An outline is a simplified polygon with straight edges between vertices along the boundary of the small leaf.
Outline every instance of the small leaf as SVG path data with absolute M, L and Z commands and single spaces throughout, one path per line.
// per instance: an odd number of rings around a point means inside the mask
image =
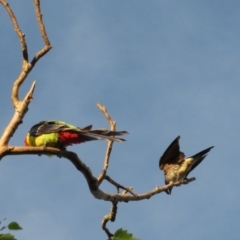
M 8 229 L 11 230 L 21 230 L 22 229 L 17 222 L 12 222 L 8 224 Z
M 16 240 L 14 236 L 8 233 L 6 234 L 0 234 L 0 240 Z
M 127 231 L 120 228 L 120 229 L 117 230 L 113 236 L 113 240 L 140 240 L 140 239 L 133 237 L 132 234 L 127 232 Z

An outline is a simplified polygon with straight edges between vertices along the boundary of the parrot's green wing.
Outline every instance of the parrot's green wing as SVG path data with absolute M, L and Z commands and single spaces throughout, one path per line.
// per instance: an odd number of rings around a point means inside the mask
M 53 133 L 57 133 L 57 132 L 70 130 L 77 131 L 81 131 L 82 129 L 66 123 L 65 122 L 57 121 L 41 121 L 33 126 L 30 130 L 29 132 L 31 136 L 38 136 L 44 134 Z M 84 130 L 90 130 L 92 126 L 90 125 L 86 127 L 85 126 Z

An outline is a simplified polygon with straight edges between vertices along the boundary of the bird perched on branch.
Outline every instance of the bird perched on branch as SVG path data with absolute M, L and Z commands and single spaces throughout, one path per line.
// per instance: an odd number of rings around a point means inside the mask
M 197 166 L 201 163 L 206 156 L 209 151 L 213 148 L 213 146 L 206 149 L 190 157 L 186 158 L 185 157 L 184 153 L 180 151 L 179 141 L 180 137 L 179 135 L 169 146 L 166 150 L 161 157 L 159 161 L 159 168 L 164 172 L 165 180 L 165 184 L 169 184 L 171 182 L 175 182 L 187 179 L 188 174 Z M 167 194 L 171 194 L 172 187 L 166 191 Z
M 26 146 L 39 146 L 54 147 L 63 150 L 65 150 L 67 146 L 74 144 L 78 144 L 89 141 L 94 140 L 111 140 L 119 142 L 125 141 L 125 139 L 114 137 L 123 135 L 128 133 L 125 131 L 112 131 L 105 129 L 98 129 L 92 130 L 92 124 L 84 128 L 79 128 L 61 121 L 42 121 L 32 126 L 32 127 L 26 136 L 24 141 Z

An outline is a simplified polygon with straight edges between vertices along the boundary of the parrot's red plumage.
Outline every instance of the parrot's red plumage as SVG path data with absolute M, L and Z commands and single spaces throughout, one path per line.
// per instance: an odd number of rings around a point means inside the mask
M 78 133 L 67 131 L 63 131 L 58 133 L 59 139 L 62 142 L 66 145 L 78 144 L 84 142 L 83 137 Z

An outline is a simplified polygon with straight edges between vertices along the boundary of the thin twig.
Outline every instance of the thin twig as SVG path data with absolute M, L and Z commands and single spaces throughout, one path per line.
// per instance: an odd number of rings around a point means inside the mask
M 6 0 L 0 0 L 0 2 L 5 8 L 8 13 L 13 24 L 14 29 L 16 32 L 19 38 L 21 46 L 23 58 L 27 63 L 28 61 L 28 54 L 27 45 L 25 39 L 25 35 L 21 30 L 19 27 L 18 22 L 13 11 L 12 10 L 9 4 Z
M 99 174 L 98 179 L 98 184 L 100 185 L 105 177 L 107 173 L 108 166 L 113 144 L 113 141 L 109 141 L 108 144 L 105 156 L 103 169 L 101 173 Z M 116 126 L 116 122 L 112 120 L 105 106 L 104 106 L 99 103 L 97 103 L 97 106 L 102 112 L 106 118 L 110 126 L 110 129 L 113 131 L 115 131 Z
M 9 4 L 6 0 L 0 0 L 0 3 L 2 3 L 8 13 L 11 20 L 13 24 L 14 29 L 17 34 L 18 35 L 21 47 L 23 59 L 22 62 L 22 69 L 20 74 L 19 75 L 19 76 L 14 83 L 12 91 L 12 100 L 14 108 L 17 109 L 19 101 L 19 95 L 18 97 L 19 88 L 23 82 L 30 71 L 31 70 L 31 66 L 28 63 L 28 54 L 27 45 L 25 40 L 25 36 L 23 32 L 21 30 L 18 24 L 18 22 Z
M 45 46 L 38 52 L 35 55 L 31 62 L 32 68 L 36 63 L 37 61 L 49 51 L 52 47 L 48 38 L 45 28 L 42 18 L 43 15 L 41 11 L 40 5 L 40 1 L 38 0 L 34 0 L 36 14 L 37 20 L 41 34 L 42 37 L 45 44 Z
M 107 181 L 114 185 L 117 189 L 117 193 L 119 193 L 119 189 L 121 188 L 122 189 L 126 191 L 124 192 L 128 192 L 130 193 L 134 196 L 137 197 L 137 193 L 136 195 L 133 191 L 130 190 L 133 188 L 129 187 L 129 188 L 122 185 L 113 180 L 110 176 L 106 175 L 105 178 Z
M 111 240 L 113 235 L 106 226 L 107 222 L 110 221 L 114 222 L 116 218 L 117 210 L 117 203 L 119 202 L 112 202 L 112 206 L 109 214 L 105 215 L 103 219 L 101 224 L 102 226 L 102 228 L 106 233 L 109 239 L 107 240 Z
M 130 188 L 131 191 L 133 188 L 131 186 L 129 189 L 128 189 L 123 191 L 122 194 L 122 195 L 126 195 L 129 191 Z
M 23 101 L 19 102 L 18 106 L 18 110 L 16 109 L 14 114 L 11 120 L 8 125 L 5 129 L 0 140 L 0 146 L 6 146 L 18 127 L 22 122 L 22 120 L 24 116 L 28 110 L 28 106 L 30 102 L 33 98 L 33 93 L 35 88 L 36 82 L 37 81 L 34 81 L 30 89 L 26 95 Z

